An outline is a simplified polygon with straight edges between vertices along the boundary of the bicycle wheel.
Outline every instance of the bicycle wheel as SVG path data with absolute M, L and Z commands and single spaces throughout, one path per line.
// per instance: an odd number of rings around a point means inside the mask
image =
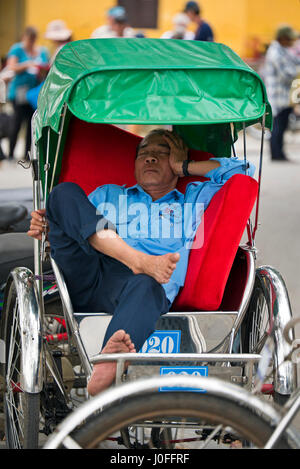
M 120 438 L 115 434 L 127 428 L 130 439 L 130 448 L 200 448 L 206 444 L 212 449 L 218 443 L 222 447 L 238 445 L 237 448 L 253 446 L 262 448 L 271 434 L 270 426 L 257 415 L 251 413 L 249 409 L 241 408 L 238 404 L 206 394 L 201 395 L 194 393 L 179 393 L 154 393 L 143 396 L 129 398 L 99 415 L 95 415 L 91 420 L 74 435 L 75 440 L 82 448 L 96 448 L 105 440 L 122 442 L 122 433 Z M 147 436 L 147 429 L 154 426 L 161 429 L 159 439 L 155 441 L 151 438 L 153 431 Z M 281 441 L 278 447 L 283 448 L 289 448 L 287 442 Z M 132 429 L 143 429 L 142 437 L 140 432 L 140 442 L 137 432 Z
M 38 448 L 39 424 L 39 409 L 40 397 L 38 393 L 32 394 L 25 392 L 21 385 L 22 381 L 21 358 L 23 353 L 20 332 L 20 324 L 18 300 L 14 283 L 12 282 L 2 314 L 4 319 L 4 336 L 6 352 L 5 373 L 4 409 L 5 419 L 5 423 L 6 443 L 8 448 Z
M 63 422 L 46 445 L 46 449 L 64 446 L 68 448 L 118 448 L 122 445 L 131 449 L 153 448 L 192 449 L 213 448 L 217 443 L 223 447 L 244 447 L 254 446 L 260 448 L 267 442 L 280 418 L 277 410 L 241 388 L 214 378 L 197 378 L 192 380 L 188 377 L 174 378 L 159 378 L 126 384 L 109 391 L 85 404 Z M 160 385 L 174 386 L 174 383 L 187 386 L 201 386 L 207 392 L 156 392 Z M 289 440 L 282 438 L 277 447 L 284 448 L 293 447 L 294 442 L 289 433 Z M 158 435 L 153 440 L 153 428 L 162 429 Z

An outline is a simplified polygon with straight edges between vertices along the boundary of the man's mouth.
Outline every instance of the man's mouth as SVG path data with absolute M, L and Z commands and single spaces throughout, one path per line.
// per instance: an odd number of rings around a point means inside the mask
M 158 170 L 154 168 L 148 168 L 144 170 L 144 173 L 149 172 L 156 172 L 157 174 Z

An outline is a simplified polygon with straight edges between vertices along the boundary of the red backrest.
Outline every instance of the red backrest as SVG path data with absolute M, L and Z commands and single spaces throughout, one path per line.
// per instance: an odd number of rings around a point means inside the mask
M 190 311 L 194 310 L 215 311 L 220 307 L 227 281 L 238 247 L 257 196 L 258 184 L 253 178 L 240 174 L 231 177 L 215 195 L 206 210 L 202 222 L 204 226 L 204 243 L 202 249 L 192 249 L 190 253 L 189 262 L 184 288 L 180 291 L 173 306 L 173 311 Z
M 236 175 L 229 180 L 213 198 L 205 213 L 204 220 L 204 243 L 202 249 L 192 249 L 190 256 L 185 285 L 179 293 L 173 306 L 173 310 L 217 310 L 221 303 L 225 287 L 234 258 L 257 195 L 257 182 L 248 176 Z M 134 165 L 136 148 L 141 138 L 114 126 L 103 124 L 90 124 L 72 117 L 65 146 L 61 173 L 59 182 L 76 182 L 88 194 L 101 185 L 110 183 L 130 186 L 136 183 L 134 175 Z M 205 179 L 197 177 L 179 178 L 177 188 L 183 193 L 188 182 Z M 212 156 L 208 153 L 191 150 L 191 159 L 198 160 L 205 160 Z

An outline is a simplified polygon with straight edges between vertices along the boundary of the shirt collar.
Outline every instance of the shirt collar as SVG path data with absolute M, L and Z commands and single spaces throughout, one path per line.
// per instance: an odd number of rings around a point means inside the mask
M 178 200 L 180 200 L 184 198 L 184 194 L 177 189 L 176 188 L 174 189 L 159 199 L 158 198 L 155 202 L 164 200 L 166 198 L 170 198 L 173 196 Z M 138 184 L 134 184 L 136 185 L 126 188 L 125 186 L 125 190 L 126 192 L 133 191 L 138 191 L 145 194 L 149 197 L 151 196 Z

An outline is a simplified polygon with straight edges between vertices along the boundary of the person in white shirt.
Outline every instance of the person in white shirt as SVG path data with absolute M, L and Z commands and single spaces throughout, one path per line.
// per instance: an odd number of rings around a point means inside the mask
M 190 20 L 186 14 L 184 13 L 179 13 L 174 16 L 172 22 L 173 20 L 174 27 L 173 29 L 165 32 L 161 37 L 163 39 L 178 39 L 193 40 L 195 35 L 193 31 L 188 31 L 187 28 L 190 22 Z
M 121 6 L 117 6 L 112 8 L 108 10 L 107 15 L 107 24 L 99 27 L 92 32 L 91 37 L 92 39 L 101 38 L 130 37 L 135 37 L 135 33 L 133 29 L 128 26 L 128 22 L 125 9 Z
M 291 53 L 291 49 L 297 36 L 290 26 L 285 25 L 278 28 L 275 39 L 270 45 L 266 54 L 263 74 L 269 101 L 272 107 L 272 111 L 274 120 L 270 143 L 271 157 L 272 161 L 288 161 L 283 149 L 284 143 L 284 134 L 288 126 L 288 121 L 292 108 L 290 100 L 290 95 L 292 83 L 297 76 L 297 67 L 300 63 L 300 59 Z

